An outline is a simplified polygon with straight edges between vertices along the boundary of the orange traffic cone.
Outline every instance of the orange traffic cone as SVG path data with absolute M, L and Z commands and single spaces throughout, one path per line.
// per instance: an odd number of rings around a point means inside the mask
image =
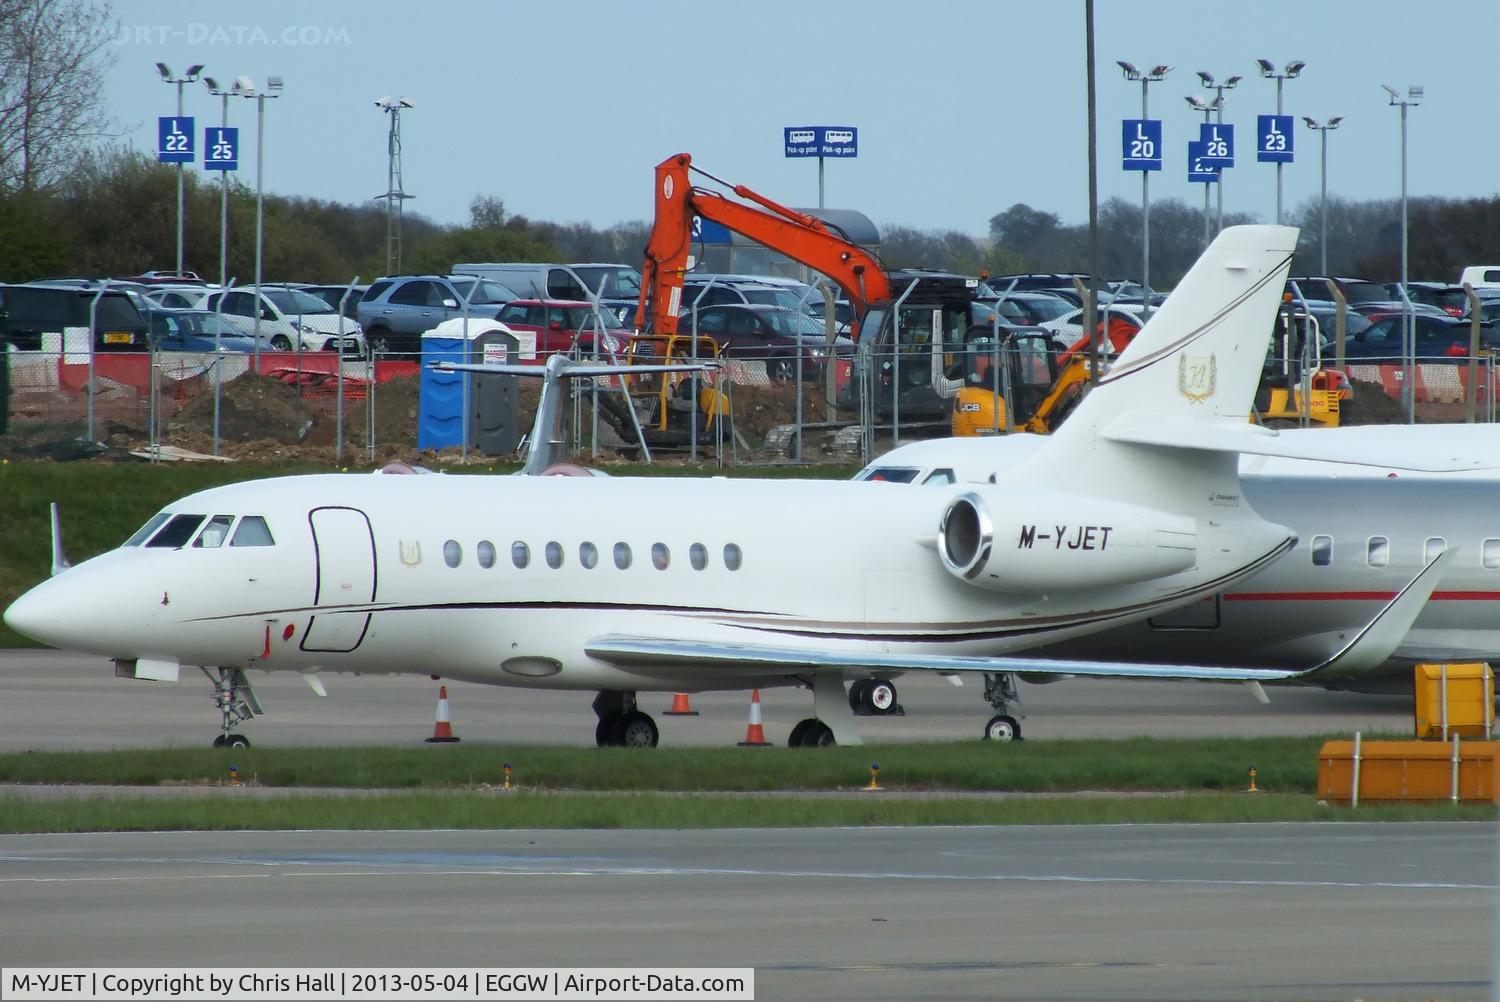
M 737 744 L 742 747 L 756 747 L 769 746 L 770 744 L 765 738 L 762 721 L 759 692 L 753 689 L 746 738 Z
M 689 697 L 687 693 L 677 692 L 674 696 L 670 709 L 666 711 L 664 715 L 677 716 L 695 716 L 700 714 L 691 708 Z
M 426 743 L 456 743 L 461 739 L 453 734 L 446 686 L 441 686 L 437 706 L 434 732 L 432 737 L 425 739 Z

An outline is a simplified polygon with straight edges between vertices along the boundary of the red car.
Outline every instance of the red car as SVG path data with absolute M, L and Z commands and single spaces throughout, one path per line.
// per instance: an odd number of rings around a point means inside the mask
M 594 356 L 596 340 L 600 356 L 606 356 L 621 351 L 631 335 L 629 331 L 609 309 L 601 308 L 596 315 L 592 304 L 580 301 L 530 299 L 513 301 L 502 307 L 496 318 L 515 332 L 533 332 L 536 337 L 536 353 L 539 361 L 555 353 L 572 351 L 576 346 L 584 356 Z

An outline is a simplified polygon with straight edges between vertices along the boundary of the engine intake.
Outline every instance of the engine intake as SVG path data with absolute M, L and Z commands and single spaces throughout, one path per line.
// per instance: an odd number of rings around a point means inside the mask
M 1193 518 L 1122 502 L 1051 493 L 1019 493 L 996 491 L 969 491 L 951 500 L 940 520 L 938 552 L 947 571 L 982 588 L 1006 592 L 1080 590 L 1145 581 L 1191 569 L 1197 562 L 1197 526 Z

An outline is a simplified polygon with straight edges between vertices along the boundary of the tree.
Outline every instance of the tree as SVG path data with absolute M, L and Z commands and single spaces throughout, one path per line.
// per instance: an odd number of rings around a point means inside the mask
M 105 47 L 112 36 L 113 16 L 107 0 L 0 0 L 0 187 L 28 192 L 49 190 L 60 182 L 69 168 L 94 141 L 108 134 L 112 121 L 102 100 L 104 74 L 114 60 Z

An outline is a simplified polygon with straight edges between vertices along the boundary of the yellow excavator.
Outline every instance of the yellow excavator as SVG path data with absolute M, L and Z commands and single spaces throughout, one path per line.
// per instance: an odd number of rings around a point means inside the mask
M 1288 302 L 1279 313 L 1256 398 L 1254 420 L 1268 427 L 1314 426 L 1332 428 L 1340 425 L 1341 401 L 1352 398 L 1352 388 L 1346 374 L 1340 370 L 1322 367 L 1322 336 L 1316 318 L 1303 311 L 1294 310 Z

